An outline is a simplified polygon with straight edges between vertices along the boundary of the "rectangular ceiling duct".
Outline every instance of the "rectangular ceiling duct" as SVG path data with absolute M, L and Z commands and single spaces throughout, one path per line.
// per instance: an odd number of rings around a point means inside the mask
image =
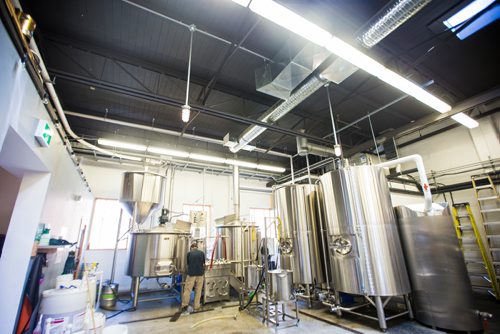
M 293 90 L 304 80 L 326 59 L 329 54 L 326 50 L 312 43 L 307 44 L 297 52 L 295 47 L 288 42 L 278 53 L 272 60 L 256 70 L 255 75 L 256 89 L 260 92 L 285 100 L 289 98 Z

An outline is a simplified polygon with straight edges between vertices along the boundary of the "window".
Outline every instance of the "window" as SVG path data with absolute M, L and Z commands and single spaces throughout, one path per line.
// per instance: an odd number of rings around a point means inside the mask
M 447 19 L 443 22 L 451 31 L 456 33 L 457 37 L 461 40 L 463 40 L 490 24 L 494 22 L 500 18 L 500 5 L 494 4 L 496 0 L 475 0 Z
M 114 249 L 116 240 L 120 216 L 121 215 L 120 237 L 126 234 L 129 229 L 131 217 L 126 210 L 124 210 L 121 204 L 118 200 L 106 199 L 96 199 L 94 203 L 94 207 L 92 219 L 90 227 L 89 245 L 88 248 L 96 250 L 109 249 Z M 127 249 L 127 239 L 125 238 L 118 243 L 118 249 Z
M 192 232 L 194 238 L 203 238 L 209 236 L 214 235 L 215 231 L 215 226 L 211 219 L 211 205 L 191 204 L 183 204 L 183 213 L 189 217 L 189 221 L 193 223 L 199 222 L 193 227 Z
M 265 234 L 264 231 L 265 226 L 267 223 L 267 236 L 270 238 L 276 238 L 276 226 L 274 223 L 275 213 L 274 209 L 266 208 L 250 208 L 250 220 L 256 224 L 259 228 L 261 232 L 261 236 L 263 239 Z

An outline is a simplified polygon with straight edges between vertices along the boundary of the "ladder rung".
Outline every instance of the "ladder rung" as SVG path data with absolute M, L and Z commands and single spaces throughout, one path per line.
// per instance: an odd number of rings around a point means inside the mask
M 500 251 L 500 248 L 490 248 L 490 251 L 495 252 L 496 252 Z
M 465 263 L 468 264 L 479 264 L 484 265 L 484 261 L 470 260 L 465 260 Z
M 498 212 L 500 212 L 500 208 L 495 208 L 493 209 L 488 209 L 480 210 L 481 213 Z
M 491 286 L 483 286 L 473 285 L 471 286 L 475 289 L 481 289 L 490 290 L 491 288 Z
M 500 265 L 500 261 L 493 261 L 492 264 L 496 266 L 499 265 Z
M 488 196 L 484 197 L 478 197 L 477 200 L 479 201 L 490 200 L 494 199 L 498 199 L 498 196 Z
M 475 189 L 478 190 L 485 189 L 489 189 L 487 188 L 493 189 L 492 185 L 488 184 L 486 185 L 476 186 Z
M 500 225 L 500 221 L 494 221 L 490 222 L 485 222 L 482 224 L 487 225 Z
M 500 238 L 500 235 L 486 235 L 487 238 L 492 239 L 496 238 Z
M 457 218 L 469 218 L 470 220 L 470 216 L 468 215 L 457 215 Z

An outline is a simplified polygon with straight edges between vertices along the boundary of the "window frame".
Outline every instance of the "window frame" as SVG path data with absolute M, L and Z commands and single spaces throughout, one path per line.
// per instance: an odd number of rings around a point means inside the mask
M 98 200 L 113 201 L 120 203 L 119 199 L 114 198 L 100 197 L 96 197 L 93 202 L 92 212 L 88 232 L 86 250 L 91 251 L 105 251 L 114 250 L 114 248 L 91 248 L 91 243 L 92 229 L 94 226 L 94 216 L 96 209 L 96 204 Z M 125 238 L 125 247 L 117 247 L 117 250 L 128 250 L 128 245 L 129 238 Z M 130 217 L 128 221 L 128 232 L 130 232 L 132 217 Z M 120 210 L 127 215 L 129 214 L 122 206 Z M 122 218 L 122 225 L 123 223 L 123 216 Z

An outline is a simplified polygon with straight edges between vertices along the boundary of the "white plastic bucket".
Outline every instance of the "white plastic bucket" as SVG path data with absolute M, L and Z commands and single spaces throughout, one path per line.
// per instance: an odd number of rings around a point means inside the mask
M 89 310 L 86 315 L 85 326 L 85 333 L 90 334 L 101 334 L 103 333 L 103 329 L 105 325 L 106 317 L 103 313 L 97 312 L 93 313 L 94 318 L 92 321 L 92 314 Z M 95 326 L 94 328 L 94 324 L 95 322 Z
M 103 334 L 128 334 L 128 327 L 125 325 L 113 325 L 111 326 L 104 327 Z
M 70 286 L 73 279 L 73 274 L 67 274 L 63 275 L 60 275 L 56 277 L 56 283 L 55 288 L 58 289 L 62 287 L 66 287 L 66 288 Z
M 84 328 L 85 313 L 87 304 L 87 289 L 75 288 L 71 289 L 53 289 L 47 290 L 42 293 L 42 299 L 40 309 L 40 314 L 42 314 L 42 328 L 44 333 L 65 333 L 66 330 L 77 331 Z

